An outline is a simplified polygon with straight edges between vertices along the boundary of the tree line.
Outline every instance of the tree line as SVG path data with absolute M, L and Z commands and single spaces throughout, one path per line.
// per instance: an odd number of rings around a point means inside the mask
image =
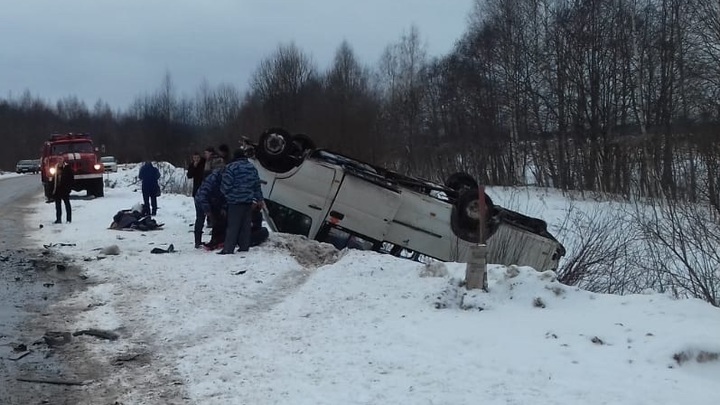
M 233 144 L 242 136 L 256 138 L 265 128 L 278 126 L 311 136 L 318 145 L 397 170 L 440 181 L 453 172 L 465 170 L 488 185 L 535 184 L 563 189 L 650 196 L 669 195 L 691 200 L 710 199 L 717 207 L 720 146 L 717 134 L 720 107 L 720 0 L 477 0 L 465 32 L 447 56 L 429 57 L 419 31 L 413 26 L 395 42 L 388 45 L 378 63 L 368 65 L 358 60 L 349 42 L 341 42 L 329 67 L 323 71 L 296 43 L 281 44 L 257 66 L 245 93 L 232 84 L 200 84 L 194 96 L 178 96 L 169 71 L 154 92 L 137 97 L 125 110 L 114 111 L 102 100 L 89 107 L 72 95 L 52 105 L 29 93 L 0 101 L 0 137 L 15 147 L 0 150 L 0 160 L 5 168 L 18 159 L 37 155 L 42 141 L 52 132 L 71 131 L 89 132 L 110 153 L 127 162 L 151 158 L 181 164 L 191 151 L 222 142 Z

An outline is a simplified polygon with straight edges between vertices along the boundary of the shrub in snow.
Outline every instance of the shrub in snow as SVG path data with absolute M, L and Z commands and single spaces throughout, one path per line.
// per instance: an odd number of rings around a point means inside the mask
M 634 221 L 639 230 L 644 248 L 643 255 L 638 257 L 637 267 L 643 271 L 651 284 L 647 286 L 659 292 L 671 292 L 676 298 L 693 297 L 701 299 L 715 306 L 720 306 L 720 255 L 717 250 L 720 245 L 720 215 L 710 206 L 704 204 L 682 202 L 668 198 L 647 204 L 635 206 Z
M 167 162 L 153 162 L 153 165 L 157 167 L 160 173 L 159 183 L 162 193 L 191 195 L 192 183 L 186 176 L 186 172 L 184 168 L 178 168 Z M 111 173 L 105 181 L 106 185 L 114 183 L 114 187 L 135 187 L 138 191 L 140 187 L 140 181 L 137 176 L 142 163 L 136 163 L 132 164 L 127 164 L 120 167 L 118 173 Z

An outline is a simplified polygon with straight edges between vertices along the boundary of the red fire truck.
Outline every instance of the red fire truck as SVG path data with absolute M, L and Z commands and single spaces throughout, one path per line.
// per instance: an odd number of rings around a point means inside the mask
M 61 157 L 70 165 L 74 173 L 74 180 L 73 191 L 87 190 L 88 195 L 99 197 L 104 196 L 103 174 L 104 170 L 103 165 L 96 154 L 90 135 L 83 133 L 66 133 L 64 134 L 52 134 L 48 140 L 43 143 L 41 165 L 41 179 L 44 186 L 45 195 L 49 200 L 52 196 L 51 181 L 55 173 L 58 160 Z

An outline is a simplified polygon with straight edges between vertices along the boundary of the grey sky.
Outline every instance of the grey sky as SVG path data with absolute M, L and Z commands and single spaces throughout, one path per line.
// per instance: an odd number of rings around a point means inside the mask
M 134 97 L 157 89 L 165 72 L 169 70 L 179 93 L 191 95 L 205 78 L 213 86 L 222 83 L 232 83 L 245 91 L 249 78 L 261 60 L 273 52 L 279 43 L 295 42 L 302 50 L 311 55 L 320 69 L 326 68 L 341 40 L 347 39 L 362 62 L 374 66 L 387 45 L 395 41 L 415 23 L 431 55 L 441 55 L 448 52 L 467 27 L 467 17 L 475 0 L 126 0 L 118 1 L 96 0 L 0 0 L 0 97 L 17 96 L 27 89 L 34 95 L 53 102 L 61 97 L 76 95 L 91 107 L 100 97 L 116 108 L 126 108 Z

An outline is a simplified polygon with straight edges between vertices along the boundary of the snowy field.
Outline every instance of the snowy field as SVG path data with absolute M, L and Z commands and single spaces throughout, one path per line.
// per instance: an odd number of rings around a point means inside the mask
M 54 225 L 54 206 L 43 203 L 39 195 L 35 213 L 28 221 L 29 236 L 38 246 L 54 243 L 53 249 L 76 258 L 92 287 L 60 303 L 58 309 L 82 309 L 71 329 L 96 328 L 115 330 L 121 338 L 111 342 L 80 336 L 88 351 L 103 362 L 127 353 L 141 353 L 151 359 L 144 367 L 119 369 L 110 383 L 123 391 L 117 402 L 124 404 L 188 403 L 197 404 L 720 404 L 720 360 L 720 311 L 699 300 L 675 300 L 659 294 L 618 296 L 596 294 L 558 284 L 552 272 L 538 273 L 531 268 L 489 266 L 489 293 L 469 293 L 459 286 L 465 265 L 452 263 L 429 266 L 372 252 L 342 251 L 294 235 L 272 234 L 268 242 L 243 254 L 223 256 L 193 248 L 191 228 L 195 211 L 190 197 L 164 192 L 159 201 L 158 221 L 165 224 L 161 231 L 133 232 L 108 230 L 113 214 L 142 200 L 133 179 L 137 167 L 128 167 L 108 176 L 105 198 L 89 200 L 80 195 L 73 199 L 73 224 Z M 547 220 L 551 230 L 559 228 L 569 202 L 558 193 L 535 189 L 520 191 L 495 188 L 488 190 L 495 202 Z M 183 394 L 171 401 L 159 394 L 161 382 L 178 384 Z M 98 249 L 116 244 L 121 254 L 104 257 Z M 152 247 L 166 248 L 173 243 L 175 253 L 149 254 Z M 577 201 L 580 210 L 603 205 L 592 201 Z M 183 170 L 172 171 L 178 184 L 182 183 Z

